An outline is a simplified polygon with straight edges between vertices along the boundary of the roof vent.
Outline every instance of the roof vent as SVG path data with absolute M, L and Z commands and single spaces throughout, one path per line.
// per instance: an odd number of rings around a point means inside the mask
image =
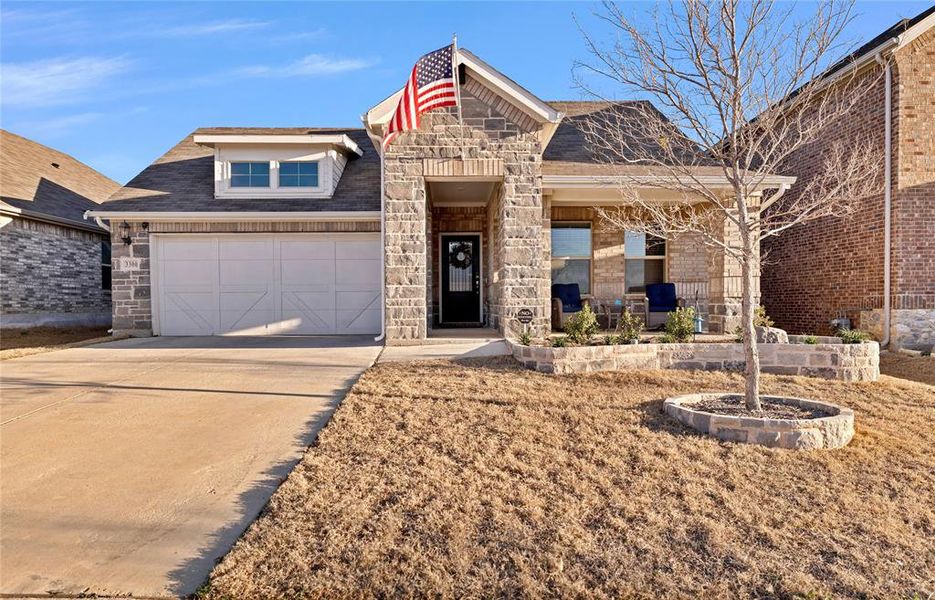
M 61 167 L 60 166 L 59 163 L 57 163 L 53 162 L 52 164 L 51 162 L 51 166 L 57 169 Z

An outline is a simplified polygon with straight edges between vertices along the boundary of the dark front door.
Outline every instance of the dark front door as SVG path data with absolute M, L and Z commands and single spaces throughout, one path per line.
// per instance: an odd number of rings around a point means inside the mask
M 442 239 L 441 266 L 441 312 L 440 321 L 444 324 L 479 323 L 481 319 L 480 298 L 480 274 L 481 254 L 480 237 L 476 235 L 443 235 Z

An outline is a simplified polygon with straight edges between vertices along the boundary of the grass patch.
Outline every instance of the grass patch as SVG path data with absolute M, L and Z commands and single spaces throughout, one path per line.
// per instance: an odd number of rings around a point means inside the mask
M 26 329 L 8 329 L 0 330 L 0 360 L 15 358 L 55 350 L 75 343 L 107 336 L 108 327 L 78 327 L 70 328 L 38 327 Z
M 742 389 L 742 378 L 733 374 L 678 371 L 641 371 L 555 377 L 521 369 L 510 357 L 460 363 L 387 363 L 371 368 L 354 387 L 316 443 L 271 500 L 269 507 L 213 572 L 207 597 L 461 597 L 465 596 L 584 597 L 894 597 L 927 596 L 935 587 L 935 387 L 883 377 L 880 382 L 847 384 L 811 378 L 764 376 L 764 391 L 846 404 L 857 412 L 857 434 L 847 448 L 831 451 L 797 452 L 720 442 L 682 427 L 661 414 L 662 398 L 683 393 Z

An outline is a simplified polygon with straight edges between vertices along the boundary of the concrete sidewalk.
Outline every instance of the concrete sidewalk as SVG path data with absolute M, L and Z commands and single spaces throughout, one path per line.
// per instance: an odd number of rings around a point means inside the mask
M 0 521 L 0 592 L 7 594 L 87 594 L 161 597 L 191 594 L 256 515 L 329 418 L 346 391 L 381 350 L 368 338 L 229 337 L 225 338 L 139 338 L 0 362 Z

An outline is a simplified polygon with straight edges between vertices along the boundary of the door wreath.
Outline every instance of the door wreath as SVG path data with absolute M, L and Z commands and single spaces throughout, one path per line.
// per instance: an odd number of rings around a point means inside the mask
M 449 264 L 454 267 L 460 269 L 466 269 L 470 267 L 472 263 L 472 244 L 466 242 L 462 242 L 449 249 Z

